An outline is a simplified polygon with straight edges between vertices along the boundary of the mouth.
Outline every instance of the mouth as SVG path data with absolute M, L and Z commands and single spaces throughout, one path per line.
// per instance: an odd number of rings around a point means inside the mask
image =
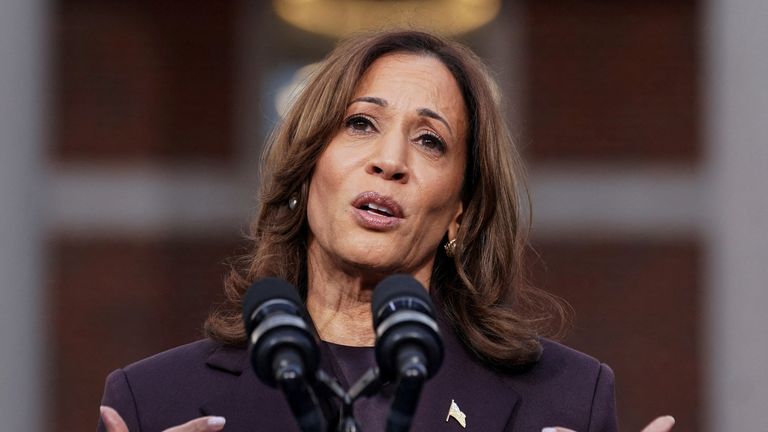
M 375 192 L 368 191 L 360 194 L 353 200 L 352 205 L 355 209 L 354 213 L 359 224 L 364 228 L 376 231 L 386 231 L 396 228 L 404 219 L 404 213 L 401 206 L 393 199 Z
M 403 212 L 401 206 L 393 199 L 375 192 L 370 191 L 359 194 L 353 202 L 352 205 L 359 210 L 383 217 L 399 218 L 403 218 Z

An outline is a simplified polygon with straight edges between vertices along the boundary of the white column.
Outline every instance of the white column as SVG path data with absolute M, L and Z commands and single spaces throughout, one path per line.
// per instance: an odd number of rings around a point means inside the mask
M 708 359 L 707 378 L 708 402 L 704 407 L 703 420 L 709 431 L 732 431 L 765 430 L 768 426 L 768 42 L 768 3 L 764 0 L 710 0 L 707 5 L 703 48 L 706 62 L 704 136 L 708 144 L 708 162 L 711 227 L 709 232 L 708 257 L 709 279 L 707 349 Z
M 42 216 L 44 183 L 43 178 L 43 140 L 46 133 L 44 107 L 47 49 L 47 3 L 42 0 L 5 0 L 0 3 L 0 430 L 35 431 L 42 430 L 46 410 L 42 405 L 44 321 L 46 317 L 42 303 L 43 239 Z

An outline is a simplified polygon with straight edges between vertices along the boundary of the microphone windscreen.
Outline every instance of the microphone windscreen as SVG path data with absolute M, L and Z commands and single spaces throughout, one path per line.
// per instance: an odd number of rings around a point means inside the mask
M 401 274 L 397 274 L 386 277 L 376 287 L 373 293 L 372 300 L 372 310 L 375 317 L 384 305 L 392 299 L 400 297 L 414 297 L 425 303 L 431 310 L 434 310 L 429 294 L 422 284 L 413 277 L 409 275 Z
M 291 284 L 284 280 L 273 277 L 267 277 L 256 281 L 251 285 L 247 291 L 243 301 L 243 313 L 246 320 L 250 319 L 253 312 L 260 306 L 269 300 L 278 299 L 285 299 L 297 305 L 301 305 L 302 303 L 296 288 Z

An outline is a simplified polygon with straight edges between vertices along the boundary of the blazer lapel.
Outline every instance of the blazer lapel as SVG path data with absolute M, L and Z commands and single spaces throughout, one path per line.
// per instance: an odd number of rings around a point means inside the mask
M 215 376 L 210 389 L 210 397 L 200 406 L 201 415 L 215 415 L 224 416 L 227 421 L 226 431 L 299 431 L 297 425 L 283 396 L 280 392 L 261 383 L 252 371 L 248 361 L 247 349 L 243 348 L 220 347 L 209 356 L 206 363 Z
M 426 383 L 411 427 L 412 431 L 472 431 L 499 432 L 504 431 L 512 416 L 515 407 L 520 399 L 520 395 L 506 383 L 503 377 L 483 367 L 472 359 L 448 326 L 441 326 L 445 350 L 444 362 L 438 374 Z M 466 427 L 462 427 L 454 417 L 448 417 L 452 402 L 456 405 L 465 416 Z

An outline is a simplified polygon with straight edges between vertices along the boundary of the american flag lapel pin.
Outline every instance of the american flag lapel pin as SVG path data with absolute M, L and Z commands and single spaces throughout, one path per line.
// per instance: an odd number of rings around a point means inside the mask
M 448 413 L 446 417 L 446 422 L 448 422 L 451 417 L 455 419 L 462 427 L 462 428 L 466 428 L 466 414 L 462 412 L 455 400 L 452 399 L 450 407 Z

